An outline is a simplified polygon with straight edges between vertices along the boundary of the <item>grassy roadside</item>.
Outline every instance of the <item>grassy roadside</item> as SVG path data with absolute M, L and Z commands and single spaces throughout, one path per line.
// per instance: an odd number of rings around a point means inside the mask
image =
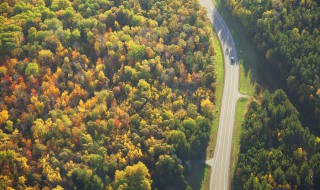
M 215 53 L 216 53 L 216 71 L 217 75 L 216 96 L 216 100 L 215 105 L 216 103 L 216 108 L 213 121 L 213 127 L 211 131 L 210 138 L 207 148 L 206 154 L 206 158 L 207 160 L 213 158 L 214 149 L 216 141 L 218 129 L 219 121 L 220 106 L 221 106 L 223 88 L 224 74 L 224 67 L 222 50 L 219 42 L 218 37 L 214 31 L 213 37 Z
M 240 98 L 237 103 L 236 109 L 235 124 L 233 133 L 231 159 L 231 175 L 230 175 L 233 179 L 235 167 L 237 162 L 238 155 L 240 150 L 241 133 L 242 127 L 241 129 L 241 125 L 244 121 L 244 115 L 246 111 L 249 100 L 248 98 Z
M 211 169 L 208 165 L 207 167 L 206 165 L 205 170 L 204 180 L 201 187 L 201 190 L 210 190 L 210 181 L 211 173 Z

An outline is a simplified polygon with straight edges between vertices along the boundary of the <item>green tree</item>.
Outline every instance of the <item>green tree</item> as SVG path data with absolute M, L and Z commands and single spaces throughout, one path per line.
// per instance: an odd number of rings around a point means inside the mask
M 93 175 L 91 174 L 86 170 L 77 168 L 72 172 L 71 177 L 72 181 L 74 182 L 78 189 L 95 189 L 102 190 L 104 186 L 102 181 L 97 175 Z
M 174 130 L 172 130 L 168 135 L 168 143 L 173 145 L 174 148 L 179 158 L 181 158 L 185 159 L 188 157 L 190 149 L 190 145 L 187 141 L 186 136 L 182 131 Z
M 160 154 L 159 159 L 155 165 L 155 171 L 153 175 L 155 185 L 160 188 L 164 188 L 180 181 L 183 181 L 183 166 L 179 164 L 177 158 L 175 157 L 171 157 L 168 155 L 161 155 Z
M 32 76 L 30 75 L 37 76 L 39 72 L 39 68 L 37 63 L 28 63 L 27 68 L 26 66 L 25 74 L 28 76 Z
M 131 46 L 128 52 L 128 56 L 129 60 L 133 61 L 136 60 L 142 60 L 144 57 L 146 53 L 146 47 L 143 45 L 135 45 L 135 44 Z

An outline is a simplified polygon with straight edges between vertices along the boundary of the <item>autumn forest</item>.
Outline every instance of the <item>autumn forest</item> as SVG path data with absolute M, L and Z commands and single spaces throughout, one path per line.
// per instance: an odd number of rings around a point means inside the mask
M 198 0 L 0 0 L 0 189 L 53 189 L 57 190 L 66 189 L 122 190 L 137 189 L 191 189 L 195 187 L 190 180 L 194 162 L 204 168 L 209 141 L 214 144 L 220 109 L 219 82 L 219 51 L 213 28 L 206 14 L 205 8 L 200 6 Z M 242 38 L 249 38 L 272 71 L 281 89 L 270 90 L 257 84 L 254 94 L 242 95 L 248 100 L 240 130 L 239 151 L 234 165 L 230 166 L 230 184 L 237 189 L 319 189 L 320 185 L 320 28 L 320 2 L 316 0 L 223 0 L 221 2 L 243 29 L 246 35 Z
M 129 189 L 133 186 L 139 189 L 149 189 L 179 186 L 185 189 L 189 187 L 186 177 L 188 160 L 204 157 L 209 137 L 215 103 L 215 51 L 213 47 L 211 29 L 205 14 L 196 1 L 178 0 L 163 1 L 157 0 L 130 0 L 126 1 L 114 0 L 48 0 L 30 1 L 4 0 L 0 5 L 0 142 L 0 189 L 50 188 L 54 189 Z

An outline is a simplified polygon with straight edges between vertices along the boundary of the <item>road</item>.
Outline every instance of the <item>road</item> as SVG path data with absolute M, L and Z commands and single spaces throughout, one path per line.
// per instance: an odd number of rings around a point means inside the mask
M 210 165 L 211 165 L 212 169 L 210 181 L 210 190 L 225 190 L 230 189 L 230 165 L 232 142 L 233 131 L 235 116 L 235 111 L 237 99 L 241 96 L 238 91 L 239 77 L 239 72 L 238 57 L 235 45 L 230 32 L 227 26 L 215 7 L 214 6 L 211 0 L 199 0 L 200 4 L 207 10 L 207 15 L 214 28 L 217 33 L 222 49 L 224 56 L 224 68 L 225 72 L 224 77 L 224 83 L 222 99 L 220 112 L 219 119 L 219 127 L 217 136 L 217 140 L 214 152 L 214 158 L 205 162 Z M 231 57 L 234 57 L 234 63 L 231 63 Z

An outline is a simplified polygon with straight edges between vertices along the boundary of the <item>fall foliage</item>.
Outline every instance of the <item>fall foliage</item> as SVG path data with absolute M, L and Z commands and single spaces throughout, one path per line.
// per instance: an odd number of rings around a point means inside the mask
M 209 137 L 215 105 L 214 84 L 216 79 L 215 68 L 215 54 L 209 21 L 196 0 L 122 0 L 46 0 L 32 1 L 3 0 L 0 6 L 0 189 L 139 189 L 152 189 L 176 186 L 182 189 L 189 187 L 185 175 L 187 161 L 204 157 Z

